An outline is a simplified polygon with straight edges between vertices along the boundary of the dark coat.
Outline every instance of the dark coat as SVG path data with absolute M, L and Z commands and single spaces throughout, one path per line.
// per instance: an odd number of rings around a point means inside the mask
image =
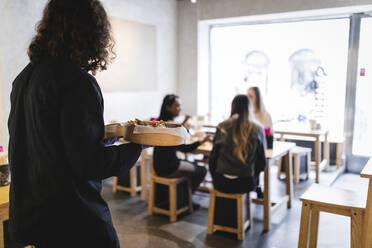
M 235 147 L 232 138 L 232 132 L 233 126 L 236 121 L 234 118 L 230 118 L 230 119 L 219 124 L 214 139 L 214 143 L 209 162 L 209 167 L 212 173 L 226 174 L 241 177 L 250 178 L 253 186 L 255 179 L 261 171 L 263 171 L 266 167 L 266 157 L 265 153 L 266 149 L 266 139 L 262 127 L 254 123 L 252 129 L 250 136 L 249 150 L 249 154 L 244 162 L 240 161 L 234 153 L 234 149 Z
M 40 63 L 27 65 L 14 81 L 11 96 L 11 109 L 8 124 L 10 136 L 9 147 L 9 161 L 11 173 L 9 230 L 12 237 L 19 242 L 49 247 L 119 247 L 117 236 L 113 226 L 108 206 L 101 196 L 101 180 L 129 170 L 136 163 L 141 151 L 141 146 L 134 144 L 115 146 L 105 146 L 104 141 L 103 101 L 100 89 L 94 77 L 65 60 L 46 59 Z

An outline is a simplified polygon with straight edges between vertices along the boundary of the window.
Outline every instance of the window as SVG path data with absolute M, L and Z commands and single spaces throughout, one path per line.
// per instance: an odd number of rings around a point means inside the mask
M 272 116 L 274 123 L 285 121 L 306 121 L 310 119 L 317 119 L 321 124 L 330 128 L 331 136 L 342 137 L 344 125 L 344 113 L 349 32 L 349 18 L 282 23 L 213 27 L 210 34 L 211 56 L 210 113 L 213 117 L 219 119 L 228 117 L 232 99 L 237 94 L 246 94 L 248 88 L 252 86 L 259 86 L 263 94 L 266 107 Z

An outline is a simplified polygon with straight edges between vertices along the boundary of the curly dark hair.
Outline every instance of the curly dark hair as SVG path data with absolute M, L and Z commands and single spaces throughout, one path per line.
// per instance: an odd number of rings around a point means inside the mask
M 114 41 L 111 34 L 111 26 L 104 8 L 99 0 L 49 0 L 44 10 L 42 19 L 37 26 L 37 34 L 33 39 L 27 52 L 32 63 L 37 63 L 46 57 L 63 58 L 69 59 L 73 63 L 79 66 L 86 71 L 91 71 L 94 75 L 97 70 L 105 70 L 110 62 L 114 59 L 115 55 L 113 49 L 114 45 Z

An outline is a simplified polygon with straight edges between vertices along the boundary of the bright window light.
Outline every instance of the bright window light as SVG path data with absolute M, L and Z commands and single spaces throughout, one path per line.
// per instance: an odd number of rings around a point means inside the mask
M 211 84 L 210 91 L 211 99 L 210 114 L 216 119 L 224 119 L 228 117 L 232 99 L 237 94 L 246 94 L 248 88 L 252 86 L 259 86 L 263 94 L 266 107 L 272 116 L 274 123 L 288 121 L 295 122 L 316 119 L 325 127 L 329 128 L 331 137 L 343 137 L 344 117 L 349 28 L 349 18 L 283 23 L 212 27 L 210 35 L 211 53 Z

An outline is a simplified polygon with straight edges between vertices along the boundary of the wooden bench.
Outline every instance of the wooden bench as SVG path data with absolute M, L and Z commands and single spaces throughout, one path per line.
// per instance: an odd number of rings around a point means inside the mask
M 182 213 L 188 211 L 193 213 L 192 197 L 191 182 L 188 177 L 174 178 L 169 178 L 161 177 L 157 176 L 153 168 L 153 160 L 151 160 L 150 175 L 150 192 L 148 204 L 148 213 L 150 217 L 154 213 L 158 213 L 166 215 L 170 217 L 170 222 L 174 222 L 177 220 L 177 216 Z M 156 184 L 164 185 L 169 188 L 169 209 L 164 209 L 156 206 L 155 201 L 155 194 Z M 187 206 L 178 209 L 177 198 L 177 185 L 182 183 L 187 183 L 188 198 L 188 202 Z
M 370 180 L 369 183 L 367 201 L 360 192 L 345 189 L 341 189 L 333 187 L 314 184 L 305 192 L 301 198 L 302 204 L 302 209 L 300 230 L 298 248 L 316 247 L 317 243 L 317 239 L 319 218 L 319 212 L 326 212 L 351 217 L 351 248 L 368 248 L 372 247 L 372 238 L 370 234 L 372 230 L 372 159 L 370 159 L 362 171 L 361 176 Z
M 238 240 L 244 240 L 244 235 L 247 228 L 251 226 L 252 221 L 251 208 L 251 201 L 249 195 L 249 193 L 245 194 L 227 194 L 216 190 L 212 187 L 210 190 L 210 200 L 208 216 L 208 234 L 212 234 L 214 230 L 218 230 L 237 234 Z M 235 217 L 235 220 L 227 220 L 233 223 L 224 223 L 224 220 L 219 219 L 215 214 L 216 206 L 216 198 L 222 198 L 231 200 L 236 201 L 234 205 L 235 209 L 232 209 L 230 205 L 222 207 L 223 206 L 218 206 L 221 210 L 225 211 L 229 211 L 229 213 L 224 212 L 226 215 L 230 213 Z M 230 215 L 221 219 L 225 219 L 231 217 Z M 246 201 L 246 212 L 244 207 Z M 246 196 L 246 199 L 243 197 Z
M 302 202 L 302 209 L 300 231 L 298 248 L 316 247 L 318 230 L 319 216 L 319 212 L 326 212 L 346 216 L 351 218 L 351 248 L 361 247 L 363 217 L 365 208 L 365 200 L 360 193 L 345 189 L 341 189 L 317 184 L 313 184 L 305 193 L 301 198 Z M 309 226 L 310 228 L 310 236 L 309 233 Z

